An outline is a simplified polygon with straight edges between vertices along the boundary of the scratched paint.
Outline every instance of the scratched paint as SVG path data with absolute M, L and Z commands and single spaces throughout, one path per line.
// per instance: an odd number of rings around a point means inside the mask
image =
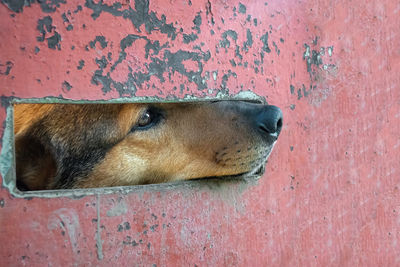
M 73 254 L 78 254 L 77 236 L 80 229 L 79 219 L 77 214 L 75 210 L 71 209 L 62 208 L 55 211 L 49 216 L 48 221 L 47 227 L 49 231 L 59 230 L 60 229 L 63 236 L 67 235 L 69 237 L 69 241 Z
M 2 186 L 0 190 L 0 241 L 8 243 L 0 251 L 4 265 L 20 266 L 112 264 L 164 266 L 168 265 L 255 266 L 398 266 L 400 261 L 399 157 L 400 153 L 400 60 L 398 31 L 400 7 L 397 1 L 353 1 L 349 2 L 319 1 L 157 1 L 87 1 L 79 3 L 61 0 L 39 1 L 4 0 L 0 6 L 0 112 L 1 138 L 0 169 Z M 12 130 L 10 101 L 113 101 L 177 101 L 231 98 L 239 95 L 254 98 L 251 92 L 282 108 L 285 118 L 284 128 L 263 176 L 259 180 L 241 181 L 199 181 L 125 188 L 25 193 L 16 192 L 12 170 Z

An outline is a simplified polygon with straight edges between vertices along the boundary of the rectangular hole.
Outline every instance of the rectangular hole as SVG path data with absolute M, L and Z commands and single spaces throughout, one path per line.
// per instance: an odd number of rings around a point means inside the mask
M 241 105 L 245 100 L 247 106 L 266 102 L 257 97 L 232 98 L 227 105 L 225 99 L 170 102 L 159 102 L 155 101 L 124 103 L 106 101 L 98 102 L 77 102 L 47 103 L 47 101 L 15 101 L 8 111 L 5 133 L 3 140 L 3 150 L 8 147 L 9 153 L 2 153 L 1 160 L 9 160 L 9 170 L 3 171 L 4 185 L 16 196 L 28 197 L 33 196 L 51 197 L 68 195 L 78 197 L 98 193 L 113 193 L 122 191 L 126 192 L 147 189 L 161 190 L 177 186 L 197 186 L 206 182 L 229 182 L 243 178 L 243 173 L 249 178 L 257 178 L 263 174 L 265 164 L 259 164 L 258 169 L 233 172 L 231 164 L 247 164 L 240 154 L 249 147 L 239 147 L 245 138 L 241 137 L 240 141 L 233 138 L 239 132 L 226 126 L 222 120 L 234 119 L 230 113 L 214 107 L 220 106 Z M 152 166 L 137 172 L 137 166 L 133 171 L 126 168 L 127 164 L 123 161 L 128 159 L 144 166 L 146 162 Z M 204 164 L 204 158 L 214 160 L 213 165 L 223 164 L 232 170 L 224 172 L 211 165 Z M 114 180 L 119 176 L 129 180 L 118 184 L 107 180 L 112 176 Z M 175 133 L 179 141 L 172 142 L 169 134 L 165 130 Z M 128 151 L 133 144 L 135 153 L 129 152 L 121 156 L 120 151 Z M 134 146 L 144 143 L 150 144 L 151 150 L 142 145 L 140 149 Z M 151 140 L 156 140 L 161 147 L 151 147 Z M 138 158 L 137 153 L 146 155 L 146 159 Z M 131 183 L 140 176 L 141 182 Z M 180 126 L 170 125 L 168 119 Z M 148 184 L 152 185 L 125 186 L 124 185 Z M 200 167 L 190 163 L 198 161 Z M 176 175 L 175 170 L 185 170 Z M 57 175 L 59 180 L 55 181 L 51 179 Z M 97 183 L 96 179 L 101 176 L 101 182 Z M 76 179 L 70 172 L 78 174 Z M 126 169 L 119 169 L 115 166 L 122 166 Z M 166 184 L 152 184 L 152 183 L 166 182 Z M 231 140 L 226 144 L 220 143 L 227 140 Z M 227 108 L 231 112 L 236 108 Z M 143 148 L 149 150 L 143 154 Z M 173 177 L 172 181 L 164 177 Z M 168 154 L 160 155 L 161 151 Z M 223 135 L 219 140 L 217 135 Z M 207 129 L 208 125 L 213 131 Z M 139 140 L 134 139 L 139 136 Z

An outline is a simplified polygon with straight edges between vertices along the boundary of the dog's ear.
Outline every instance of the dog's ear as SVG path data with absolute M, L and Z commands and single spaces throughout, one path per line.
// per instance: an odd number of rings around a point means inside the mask
M 54 158 L 51 153 L 41 141 L 28 133 L 25 133 L 15 136 L 15 146 L 16 168 L 17 188 L 23 191 L 30 190 L 40 190 L 49 189 L 49 185 L 56 174 L 56 164 Z

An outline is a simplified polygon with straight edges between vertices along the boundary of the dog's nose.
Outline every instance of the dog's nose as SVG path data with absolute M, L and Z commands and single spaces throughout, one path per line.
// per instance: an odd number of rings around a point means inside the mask
M 280 108 L 277 107 L 272 105 L 268 105 L 263 108 L 256 117 L 256 124 L 258 128 L 258 130 L 262 132 L 263 134 L 267 134 L 270 136 L 278 137 L 282 128 L 283 118 L 282 112 Z

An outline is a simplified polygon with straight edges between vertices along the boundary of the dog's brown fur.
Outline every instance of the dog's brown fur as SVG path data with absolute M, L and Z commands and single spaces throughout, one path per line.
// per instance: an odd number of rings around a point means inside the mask
M 144 184 L 207 177 L 235 175 L 251 172 L 260 167 L 265 161 L 277 138 L 263 138 L 250 124 L 245 111 L 250 108 L 261 108 L 265 105 L 245 103 L 220 102 L 159 104 L 15 104 L 14 109 L 14 125 L 16 156 L 17 182 L 22 189 L 31 190 L 66 188 L 84 188 Z M 147 129 L 137 128 L 138 122 L 149 107 L 156 108 L 161 120 Z

